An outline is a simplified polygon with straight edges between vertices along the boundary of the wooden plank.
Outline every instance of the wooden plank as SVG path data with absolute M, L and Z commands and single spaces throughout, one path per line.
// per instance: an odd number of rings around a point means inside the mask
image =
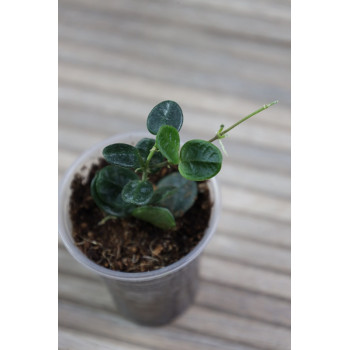
M 146 79 L 142 77 L 123 73 L 123 71 L 113 72 L 95 68 L 89 69 L 70 64 L 66 62 L 61 62 L 59 68 L 60 85 L 64 82 L 90 88 L 90 93 L 95 92 L 95 98 L 99 97 L 98 93 L 104 92 L 102 97 L 108 101 L 115 97 L 121 96 L 131 99 L 135 102 L 139 100 L 147 102 L 147 108 L 142 110 L 142 116 L 145 116 L 145 110 L 150 110 L 159 101 L 171 98 L 181 104 L 184 110 L 195 107 L 198 112 L 221 118 L 230 116 L 231 119 L 234 110 L 237 116 L 241 117 L 246 115 L 261 105 L 270 101 L 260 99 L 261 103 L 253 102 L 234 95 L 213 90 L 209 91 L 202 89 L 185 85 L 180 86 L 156 80 L 155 77 Z M 282 104 L 278 104 L 278 108 L 270 108 L 269 113 L 265 113 L 263 118 L 258 118 L 261 123 L 269 122 L 282 127 L 290 128 L 290 109 Z M 60 98 L 64 97 L 68 101 L 70 94 L 63 95 L 66 91 L 61 91 L 61 85 L 59 90 Z M 86 94 L 88 93 L 81 88 L 75 93 Z M 78 101 L 83 105 L 84 101 Z M 113 106 L 111 101 L 109 107 Z M 119 104 L 114 103 L 114 107 Z M 69 92 L 74 93 L 71 89 Z
M 248 292 L 248 291 L 220 285 L 203 280 L 201 283 L 198 295 L 195 304 L 199 306 L 209 307 L 227 313 L 231 313 L 237 316 L 241 316 L 245 318 L 249 318 L 287 327 L 290 327 L 291 320 L 290 309 L 290 302 L 279 300 L 275 298 Z
M 223 210 L 220 214 L 220 219 L 218 225 L 218 231 L 230 235 L 237 236 L 245 239 L 272 245 L 280 246 L 289 249 L 291 244 L 290 224 L 266 219 L 261 217 L 250 215 L 241 211 L 227 210 L 224 207 Z
M 58 278 L 58 295 L 59 299 L 64 299 L 76 302 L 79 304 L 84 304 L 92 306 L 99 309 L 116 312 L 114 304 L 111 296 L 102 280 L 97 277 L 92 279 L 87 279 L 83 277 L 85 276 L 70 275 L 59 273 Z M 75 261 L 72 263 L 76 263 Z
M 244 240 L 238 238 L 220 234 L 220 232 L 217 232 L 212 239 L 206 249 L 205 252 L 216 257 L 236 261 L 245 264 L 262 268 L 270 269 L 281 273 L 290 274 L 291 268 L 291 256 L 289 250 L 275 247 L 268 246 L 257 243 Z
M 241 16 L 240 14 L 211 11 L 204 10 L 197 6 L 193 8 L 186 6 L 179 6 L 177 3 L 169 2 L 164 6 L 160 6 L 159 1 L 148 1 L 146 6 L 139 6 L 139 4 L 129 0 L 120 0 L 117 2 L 106 0 L 100 0 L 98 4 L 92 0 L 75 0 L 74 3 L 82 11 L 87 10 L 98 12 L 105 17 L 121 14 L 124 16 L 135 16 L 144 18 L 148 22 L 158 22 L 180 27 L 185 26 L 189 28 L 199 28 L 203 31 L 212 31 L 221 35 L 240 35 L 252 40 L 264 40 L 268 42 L 273 42 L 277 44 L 287 44 L 290 40 L 290 26 L 288 22 L 284 25 L 279 21 L 275 22 L 270 19 L 254 18 Z M 60 0 L 62 5 L 67 4 L 66 0 Z
M 69 328 L 59 327 L 58 332 L 58 348 L 61 350 L 73 349 L 76 350 L 128 350 L 151 350 L 151 348 L 142 346 L 137 346 L 133 345 L 123 342 L 112 340 L 104 337 L 100 337 L 90 333 L 79 331 L 73 330 Z
M 172 326 L 167 326 L 155 328 L 144 327 L 136 325 L 121 318 L 116 314 L 80 305 L 78 306 L 62 300 L 59 304 L 59 325 L 67 328 L 71 328 L 83 331 L 87 333 L 91 332 L 95 335 L 106 338 L 126 342 L 132 344 L 145 346 L 155 350 L 159 349 L 176 350 L 180 349 L 185 350 L 194 350 L 198 349 L 205 350 L 211 350 L 217 348 L 225 350 L 256 350 L 259 348 L 242 345 L 231 340 L 221 339 L 217 337 L 204 334 L 199 335 L 194 332 Z
M 261 293 L 266 295 L 278 297 L 286 300 L 290 299 L 291 288 L 290 283 L 290 277 L 285 275 L 239 264 L 232 262 L 224 261 L 215 257 L 204 255 L 201 261 L 201 276 L 203 279 L 229 286 L 238 287 L 254 292 Z
M 290 349 L 290 331 L 282 327 L 272 327 L 263 323 L 251 320 L 247 320 L 239 318 L 216 313 L 211 311 L 201 309 L 197 307 L 192 307 L 188 312 L 185 317 L 181 318 L 175 322 L 175 325 L 180 325 L 196 331 L 198 330 L 198 325 L 200 325 L 200 331 L 204 334 L 213 335 L 227 339 L 258 347 L 262 349 L 276 349 L 285 350 Z
M 199 291 L 196 299 L 195 304 L 201 307 L 208 308 L 227 314 L 231 314 L 245 318 L 252 319 L 286 327 L 290 327 L 290 303 L 286 301 L 280 300 L 262 295 L 251 293 L 230 287 L 219 285 L 205 281 L 201 281 Z M 79 304 L 87 305 L 96 308 L 112 312 L 117 312 L 110 295 L 105 285 L 97 278 L 88 279 L 83 276 L 74 275 L 70 275 L 66 273 L 60 273 L 59 278 L 58 291 L 59 299 L 66 300 Z
M 228 186 L 223 184 L 221 185 L 222 203 L 224 210 L 234 210 L 263 217 L 267 219 L 277 220 L 288 224 L 290 221 L 290 202 L 289 200 L 273 197 L 243 189 L 237 186 Z
M 60 274 L 70 274 L 74 276 L 77 276 L 96 281 L 100 279 L 99 278 L 98 275 L 93 272 L 82 265 L 73 258 L 63 246 L 59 246 L 58 251 L 58 270 Z
M 61 52 L 60 57 L 60 64 L 73 64 L 89 71 L 94 71 L 98 70 L 112 73 L 113 74 L 125 74 L 131 77 L 141 78 L 150 82 L 167 83 L 174 88 L 184 86 L 188 88 L 209 93 L 214 92 L 232 96 L 242 97 L 258 101 L 258 107 L 278 99 L 282 104 L 288 104 L 290 93 L 289 86 L 284 88 L 264 80 L 263 78 L 254 81 L 246 79 L 246 77 L 239 78 L 235 73 L 228 75 L 224 72 L 219 75 L 215 73 L 196 71 L 196 69 L 177 67 L 169 65 L 163 66 L 152 61 L 148 66 L 144 58 L 140 62 L 136 62 L 130 57 L 123 58 L 124 62 L 116 57 L 112 67 L 108 67 L 103 62 L 92 61 L 85 56 L 81 59 L 75 57 L 65 58 Z M 245 69 L 241 70 L 241 72 L 254 70 L 249 66 Z M 260 70 L 266 70 L 263 65 Z M 281 80 L 289 79 L 287 77 Z
M 152 43 L 152 46 L 158 43 L 168 44 L 174 47 L 183 46 L 191 50 L 194 42 L 196 49 L 211 51 L 231 56 L 239 57 L 261 62 L 272 63 L 278 66 L 290 67 L 290 47 L 283 45 L 275 45 L 274 43 L 264 42 L 243 38 L 239 35 L 223 36 L 219 36 L 213 31 L 204 31 L 197 29 L 193 29 L 189 30 L 186 26 L 164 25 L 164 23 L 156 21 L 149 22 L 139 15 L 136 21 L 134 16 L 116 13 L 113 17 L 113 19 L 102 16 L 95 12 L 87 11 L 83 11 L 74 7 L 68 7 L 60 8 L 59 15 L 60 20 L 59 27 L 59 32 L 60 38 L 70 38 L 70 33 L 64 34 L 61 30 L 66 24 L 78 21 L 81 23 L 94 23 L 93 29 L 98 22 L 98 29 L 105 29 L 107 33 L 112 31 L 119 34 L 116 38 L 116 43 L 112 46 L 117 49 L 122 37 L 128 37 L 130 41 L 137 42 L 139 38 L 144 42 L 140 44 L 143 48 L 145 42 Z M 85 40 L 87 40 L 87 36 L 82 36 Z M 105 49 L 110 46 L 104 45 Z M 84 16 L 80 15 L 84 12 Z
M 251 166 L 241 164 L 230 160 L 230 154 L 228 157 L 224 157 L 223 164 L 220 174 L 220 181 L 228 185 L 234 185 L 239 186 L 242 188 L 253 189 L 257 191 L 261 191 L 267 193 L 286 199 L 290 199 L 291 191 L 291 178 L 286 174 L 276 173 L 270 170 L 257 169 Z
M 246 91 L 248 96 L 255 90 L 254 96 L 259 96 L 259 91 L 274 90 L 278 89 L 290 91 L 290 72 L 289 67 L 258 61 L 251 61 L 246 58 L 214 53 L 210 51 L 202 51 L 195 47 L 188 48 L 184 47 L 175 48 L 168 43 L 147 43 L 136 38 L 132 38 L 120 44 L 121 48 L 116 47 L 115 34 L 111 33 L 99 32 L 95 29 L 83 28 L 74 22 L 74 24 L 61 25 L 59 37 L 60 41 L 59 60 L 79 64 L 102 66 L 115 71 L 120 70 L 142 76 L 157 76 L 161 79 L 176 83 L 189 82 L 188 78 L 190 74 L 192 85 L 200 85 L 205 88 L 210 80 L 210 88 L 232 91 L 243 91 L 244 86 L 251 88 L 251 92 Z M 194 61 L 193 57 L 203 54 L 203 59 L 199 61 Z M 160 52 L 158 57 L 154 57 L 154 51 Z M 101 36 L 104 41 L 103 46 L 99 40 Z M 157 45 L 162 46 L 157 49 Z
M 290 21 L 290 6 L 289 1 L 279 1 L 275 2 L 255 0 L 241 1 L 213 0 L 186 0 L 186 4 L 195 7 L 201 7 L 209 11 L 222 11 L 226 13 L 230 13 L 239 14 L 245 16 L 258 17 L 262 18 L 275 19 L 279 21 Z

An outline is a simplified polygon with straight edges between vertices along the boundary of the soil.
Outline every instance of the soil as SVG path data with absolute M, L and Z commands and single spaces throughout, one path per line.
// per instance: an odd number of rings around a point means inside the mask
M 76 173 L 71 185 L 72 193 L 70 200 L 70 216 L 73 227 L 73 236 L 75 243 L 88 258 L 100 265 L 110 269 L 126 272 L 142 272 L 155 270 L 174 263 L 190 252 L 202 238 L 209 222 L 212 204 L 210 200 L 209 190 L 206 182 L 198 182 L 198 196 L 193 206 L 187 211 L 183 217 L 176 219 L 176 227 L 170 230 L 162 230 L 150 224 L 132 217 L 125 219 L 111 219 L 99 225 L 105 215 L 96 205 L 90 194 L 90 184 L 96 172 L 108 164 L 101 158 L 97 163 L 92 165 L 86 177 Z M 154 183 L 167 174 L 177 170 L 176 166 L 169 169 L 164 168 L 156 174 L 152 175 L 149 180 Z

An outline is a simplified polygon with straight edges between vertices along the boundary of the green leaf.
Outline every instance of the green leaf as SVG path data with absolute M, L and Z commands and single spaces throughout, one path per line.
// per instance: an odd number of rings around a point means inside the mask
M 182 111 L 180 107 L 176 102 L 172 101 L 163 101 L 155 106 L 150 113 L 147 120 L 147 127 L 150 133 L 156 135 L 158 132 L 160 127 L 164 125 L 170 125 L 175 127 L 179 132 L 181 128 L 183 123 L 183 116 Z
M 175 186 L 161 186 L 163 187 L 158 187 L 153 193 L 153 195 L 150 202 L 148 203 L 153 204 L 157 204 L 164 200 L 168 197 L 175 193 L 177 189 Z
M 153 194 L 153 187 L 151 183 L 147 181 L 135 180 L 133 180 L 126 184 L 122 191 L 122 199 L 126 202 L 131 204 L 140 205 L 144 205 L 148 203 L 151 199 Z
M 174 164 L 178 164 L 180 159 L 179 160 L 180 141 L 180 137 L 178 131 L 172 126 L 166 125 L 162 125 L 159 130 L 156 137 L 156 145 L 162 154 L 170 163 Z
M 180 152 L 180 163 L 178 169 L 182 176 L 190 180 L 196 181 L 200 181 L 208 179 L 213 177 L 220 171 L 222 162 L 222 155 L 220 151 L 216 146 L 211 143 L 207 141 L 199 140 L 191 140 L 184 144 Z
M 155 144 L 156 140 L 155 139 L 147 138 L 143 138 L 136 144 L 136 148 L 137 148 L 142 159 L 144 163 L 145 162 L 152 148 Z M 150 162 L 150 166 L 151 168 L 155 166 L 155 165 L 164 161 L 164 158 L 160 152 L 156 152 L 153 156 Z
M 98 207 L 108 214 L 119 217 L 123 217 L 129 214 L 135 207 L 123 201 L 121 195 L 122 188 L 129 182 L 138 178 L 136 174 L 130 170 L 111 165 L 105 167 L 98 172 L 97 172 L 90 185 L 91 194 Z
M 167 230 L 172 228 L 176 226 L 175 220 L 173 215 L 168 209 L 159 207 L 151 206 L 143 206 L 137 208 L 132 211 L 132 215 L 137 218 L 152 224 L 153 225 L 162 229 Z
M 140 155 L 137 148 L 127 144 L 121 143 L 117 143 L 108 146 L 103 149 L 103 155 L 107 162 L 112 164 L 117 165 L 128 168 L 136 168 L 140 167 Z
M 176 188 L 176 191 L 169 196 L 159 201 L 158 205 L 166 208 L 170 210 L 176 218 L 182 216 L 186 211 L 192 207 L 197 197 L 198 190 L 196 182 L 188 180 L 180 175 L 177 171 L 161 179 L 158 183 L 158 190 L 171 186 Z

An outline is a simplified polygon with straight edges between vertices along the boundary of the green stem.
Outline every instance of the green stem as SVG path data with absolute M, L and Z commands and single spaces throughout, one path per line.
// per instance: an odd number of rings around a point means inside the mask
M 217 135 L 208 141 L 211 142 L 212 142 L 218 139 L 222 138 L 222 136 L 240 124 L 253 116 L 268 108 L 273 105 L 278 103 L 278 101 L 273 101 L 272 103 L 268 104 L 266 104 L 260 108 L 242 119 L 230 127 L 225 130 L 221 132 L 220 131 L 216 134 Z
M 162 168 L 170 164 L 169 161 L 166 161 L 159 163 L 153 166 L 155 167 L 152 168 Z
M 158 149 L 154 146 L 153 146 L 146 160 L 142 176 L 142 181 L 146 181 L 148 177 L 149 169 L 149 165 L 150 161 L 152 158 L 154 154 L 157 150 Z

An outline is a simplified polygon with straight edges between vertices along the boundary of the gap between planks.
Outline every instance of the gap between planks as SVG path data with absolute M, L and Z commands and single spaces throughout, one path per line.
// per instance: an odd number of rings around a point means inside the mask
M 77 8 L 82 14 L 93 13 L 103 18 L 105 22 L 115 20 L 116 16 L 120 16 L 133 18 L 138 21 L 149 23 L 158 23 L 163 26 L 170 26 L 186 28 L 188 32 L 199 30 L 204 33 L 210 33 L 219 37 L 236 36 L 249 40 L 260 41 L 267 43 L 278 45 L 289 46 L 290 40 L 290 21 L 276 22 L 270 19 L 254 18 L 230 13 L 229 15 L 223 12 L 209 11 L 203 10 L 197 6 L 195 9 L 188 6 L 179 6 L 172 2 L 162 6 L 153 1 L 148 1 L 145 6 L 141 6 L 133 1 L 127 0 L 119 0 L 117 3 L 112 1 L 101 0 L 97 3 L 92 0 L 75 0 L 73 6 L 70 1 L 68 9 Z M 63 0 L 60 1 L 59 13 L 67 7 L 67 2 Z
M 168 80 L 176 82 L 187 81 L 189 76 L 193 82 L 197 80 L 210 81 L 213 88 L 232 91 L 233 86 L 239 87 L 238 91 L 242 91 L 244 85 L 249 86 L 252 90 L 257 89 L 259 84 L 263 83 L 266 90 L 270 88 L 278 88 L 290 91 L 290 66 L 281 66 L 260 61 L 252 62 L 247 59 L 233 56 L 227 57 L 222 53 L 200 52 L 197 48 L 192 48 L 193 52 L 181 48 L 167 47 L 157 48 L 156 44 L 149 43 L 149 49 L 141 47 L 141 43 L 137 44 L 137 38 L 128 41 L 129 47 L 116 48 L 118 40 L 110 34 L 110 43 L 103 44 L 95 30 L 88 32 L 68 27 L 60 30 L 59 41 L 59 60 L 79 64 L 84 64 L 90 67 L 94 66 L 115 71 L 122 69 L 136 75 L 144 76 L 146 71 L 152 72 L 152 76 L 158 76 Z M 197 56 L 203 56 L 202 61 L 198 62 L 193 58 Z M 160 51 L 158 56 L 154 58 L 154 51 Z M 101 35 L 106 42 L 108 35 Z M 126 46 L 122 40 L 120 46 Z M 149 52 L 152 45 L 154 50 Z M 204 88 L 207 84 L 202 84 Z
M 68 328 L 60 326 L 58 329 L 58 349 L 63 350 L 71 349 L 78 350 L 142 350 L 152 350 L 152 348 L 141 346 L 143 345 L 133 345 L 129 343 L 124 342 L 97 335 L 90 332 L 78 331 L 71 327 Z
M 157 44 L 162 44 L 162 47 L 169 46 L 187 51 L 219 52 L 223 56 L 241 58 L 245 58 L 250 61 L 264 63 L 278 67 L 290 68 L 290 48 L 271 45 L 257 41 L 248 41 L 235 36 L 227 37 L 214 37 L 209 33 L 205 33 L 198 31 L 192 31 L 190 35 L 186 35 L 187 31 L 185 28 L 161 26 L 154 23 L 145 30 L 142 21 L 136 22 L 127 17 L 120 17 L 119 21 L 109 22 L 99 20 L 93 15 L 89 15 L 82 17 L 79 11 L 71 10 L 60 13 L 59 32 L 59 42 L 61 45 L 63 39 L 72 39 L 75 37 L 77 41 L 93 44 L 102 49 L 115 51 L 125 47 L 132 48 L 135 43 L 146 50 L 144 44 L 148 43 L 151 47 Z M 74 23 L 80 23 L 80 27 L 85 24 L 85 30 L 93 36 L 89 39 L 82 31 L 70 32 L 69 28 L 74 29 Z M 99 31 L 103 30 L 103 36 L 107 38 L 99 43 L 95 39 Z M 111 33 L 118 33 L 114 41 L 108 39 Z M 130 43 L 124 43 L 120 40 L 123 36 L 129 38 Z
M 238 317 L 224 315 L 208 310 L 203 310 L 195 306 L 191 308 L 171 325 L 159 328 L 152 329 L 135 325 L 120 318 L 113 313 L 89 308 L 79 305 L 78 307 L 67 302 L 60 302 L 59 313 L 59 322 L 66 327 L 78 327 L 86 331 L 93 330 L 101 335 L 119 339 L 125 341 L 142 342 L 143 345 L 150 346 L 152 342 L 156 341 L 159 345 L 167 349 L 192 349 L 193 343 L 197 343 L 207 344 L 212 346 L 217 342 L 231 343 L 261 349 L 281 349 L 286 350 L 289 346 L 290 332 L 285 328 L 268 325 L 260 322 L 242 319 Z M 97 323 L 98 329 L 95 328 Z
M 172 99 L 178 101 L 184 109 L 188 108 L 194 113 L 206 113 L 207 117 L 214 116 L 232 119 L 233 110 L 238 118 L 246 115 L 258 107 L 270 101 L 263 100 L 257 103 L 255 99 L 248 99 L 213 90 L 194 88 L 182 85 L 172 84 L 160 81 L 155 78 L 147 79 L 137 75 L 127 74 L 122 71 L 114 72 L 108 70 L 95 67 L 92 69 L 66 62 L 60 62 L 59 67 L 59 86 L 63 88 L 65 84 L 73 85 L 73 89 L 68 90 L 71 94 L 63 94 L 65 90 L 59 95 L 69 101 L 69 98 L 76 98 L 82 106 L 90 101 L 80 100 L 78 99 L 80 95 L 89 93 L 96 98 L 103 98 L 111 104 L 114 108 L 125 105 L 129 106 L 126 110 L 133 108 L 133 104 L 121 101 L 122 104 L 113 103 L 113 98 L 117 98 L 121 96 L 127 99 L 126 101 L 136 101 L 139 106 L 142 101 L 144 105 L 137 115 L 144 116 L 158 102 L 172 96 Z M 269 113 L 265 113 L 265 118 L 256 118 L 258 123 L 265 124 L 263 123 L 284 127 L 289 131 L 290 129 L 290 108 L 282 103 L 269 109 Z
M 223 313 L 270 324 L 288 328 L 290 327 L 290 302 L 248 292 L 247 291 L 212 283 L 202 279 L 200 282 L 200 288 L 195 303 L 198 307 L 211 309 L 216 312 Z M 74 301 L 80 304 L 85 304 L 109 311 L 115 309 L 112 298 L 104 284 L 98 278 L 87 279 L 83 276 L 66 272 L 59 272 L 59 298 Z
M 210 94 L 214 93 L 218 94 L 234 96 L 262 101 L 261 105 L 268 103 L 274 100 L 279 100 L 281 104 L 290 105 L 290 88 L 288 84 L 284 87 L 280 87 L 269 83 L 263 80 L 261 82 L 244 79 L 239 79 L 235 74 L 219 76 L 206 74 L 192 70 L 186 72 L 185 70 L 177 70 L 173 67 L 166 66 L 163 70 L 161 65 L 156 66 L 163 71 L 155 72 L 152 67 L 147 67 L 147 62 L 141 62 L 135 65 L 131 58 L 123 63 L 117 58 L 113 63 L 113 68 L 95 60 L 89 62 L 85 62 L 74 59 L 65 59 L 60 55 L 60 66 L 63 64 L 69 64 L 84 68 L 90 71 L 100 71 L 110 75 L 109 80 L 112 80 L 112 74 L 117 75 L 121 74 L 144 79 L 151 83 L 155 82 L 168 85 L 170 89 L 174 87 L 191 89 L 206 92 Z M 89 61 L 85 57 L 83 61 Z M 288 79 L 288 75 L 285 79 L 281 78 L 283 80 Z M 140 68 L 145 65 L 145 69 Z M 251 69 L 247 68 L 248 72 Z

